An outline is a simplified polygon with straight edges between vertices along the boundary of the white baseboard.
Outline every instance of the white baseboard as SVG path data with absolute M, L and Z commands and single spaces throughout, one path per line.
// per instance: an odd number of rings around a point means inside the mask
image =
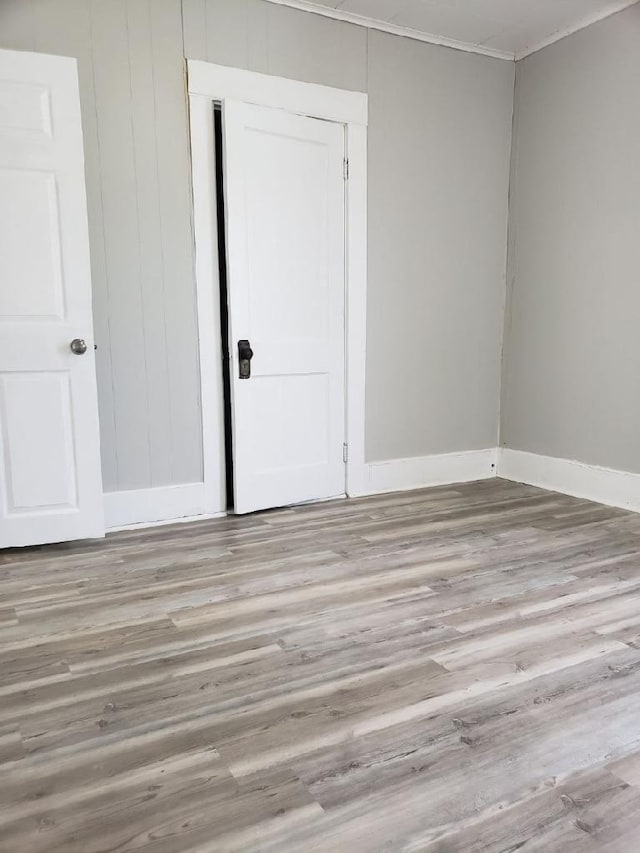
M 350 493 L 354 497 L 468 482 L 499 477 L 625 509 L 640 512 L 640 475 L 586 464 L 580 462 L 507 449 L 492 448 L 487 449 L 365 463 L 359 482 L 359 488 Z M 112 492 L 104 494 L 106 529 L 111 531 L 217 517 L 225 513 L 208 513 L 205 487 L 202 482 L 181 485 Z
M 470 451 L 369 463 L 365 464 L 358 480 L 359 488 L 350 492 L 352 497 L 487 479 L 496 476 L 497 448 Z M 104 493 L 105 525 L 108 532 L 218 517 L 227 514 L 209 512 L 204 482 L 180 485 Z
M 498 477 L 590 500 L 596 502 L 637 512 L 640 512 L 640 474 L 636 474 L 587 464 L 576 461 L 545 456 L 537 454 L 503 448 L 498 453 L 497 473 Z
M 406 458 L 367 463 L 362 490 L 352 496 L 358 496 L 408 490 L 494 478 L 496 474 L 497 448 L 491 448 L 482 450 L 457 452 L 421 457 Z
M 211 513 L 206 513 L 205 483 L 193 483 L 188 484 L 104 493 L 105 523 L 107 531 L 146 526 L 214 517 Z

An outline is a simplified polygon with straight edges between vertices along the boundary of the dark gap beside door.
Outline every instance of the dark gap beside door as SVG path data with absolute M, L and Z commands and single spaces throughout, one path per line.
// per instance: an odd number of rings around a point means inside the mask
M 222 113 L 220 105 L 214 106 L 214 123 L 217 223 L 217 233 L 219 276 L 220 315 L 221 327 L 222 362 L 225 445 L 225 466 L 227 505 L 228 511 L 234 508 L 233 463 L 233 450 L 229 345 L 229 327 L 228 304 L 226 247 L 223 159 Z

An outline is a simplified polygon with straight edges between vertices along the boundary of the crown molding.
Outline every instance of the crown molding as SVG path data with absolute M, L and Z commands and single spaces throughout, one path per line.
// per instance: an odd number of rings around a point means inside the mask
M 401 26 L 329 7 L 319 7 L 306 0 L 266 0 L 271 3 L 292 8 L 371 29 L 461 51 L 483 55 L 503 60 L 515 61 L 515 53 L 503 51 L 480 45 L 460 41 L 442 36 L 427 33 L 407 27 Z
M 307 0 L 266 0 L 273 4 L 285 6 L 325 17 L 380 31 L 458 50 L 510 61 L 519 61 L 579 31 L 637 4 L 640 0 L 620 0 L 606 9 L 586 16 L 570 27 L 557 31 L 547 38 L 515 53 L 491 48 L 487 46 L 464 42 L 363 16 L 338 9 L 317 6 Z
M 521 60 L 573 34 L 589 27 L 616 14 L 633 5 L 637 4 L 640 0 L 619 0 L 616 3 L 604 10 L 586 16 L 570 27 L 557 31 L 547 38 L 537 43 L 533 46 L 529 47 L 517 52 L 515 56 L 516 61 Z

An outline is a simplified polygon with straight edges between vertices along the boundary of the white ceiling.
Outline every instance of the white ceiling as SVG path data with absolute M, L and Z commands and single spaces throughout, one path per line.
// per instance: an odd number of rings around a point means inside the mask
M 270 0 L 273 2 L 321 13 L 333 17 L 450 46 L 510 59 L 519 59 L 546 45 L 639 1 L 637 0 Z

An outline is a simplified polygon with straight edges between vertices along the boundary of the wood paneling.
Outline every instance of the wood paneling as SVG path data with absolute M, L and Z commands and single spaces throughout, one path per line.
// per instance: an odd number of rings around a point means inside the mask
M 152 57 L 155 107 L 155 129 L 159 194 L 166 338 L 166 369 L 170 390 L 170 419 L 167 425 L 170 440 L 172 484 L 202 482 L 202 426 L 200 412 L 200 385 L 192 220 L 191 179 L 185 69 L 183 56 L 181 6 L 176 0 L 153 0 L 150 4 Z
M 151 473 L 149 447 L 147 379 L 144 320 L 141 284 L 141 246 L 138 219 L 137 165 L 134 135 L 134 116 L 127 1 L 118 0 L 105 4 L 100 0 L 91 0 L 93 70 L 99 140 L 100 174 L 107 267 L 107 281 L 113 377 L 114 415 L 116 426 L 116 453 L 119 488 L 133 488 L 142 483 L 151 484 Z
M 152 486 L 171 482 L 171 436 L 167 427 L 171 420 L 171 400 L 169 390 L 167 339 L 165 317 L 166 306 L 165 293 L 164 253 L 159 185 L 158 138 L 150 3 L 146 0 L 134 0 L 127 5 L 127 26 L 130 45 L 131 105 L 133 148 L 135 166 L 136 216 L 136 231 L 139 247 L 139 264 L 143 336 L 138 355 L 144 357 L 144 363 L 158 368 L 145 371 L 145 391 L 149 415 L 148 431 L 150 475 Z
M 121 851 L 346 851 L 423 850 L 430 853 L 516 850 L 634 851 L 640 834 L 640 736 L 637 699 L 640 688 L 640 516 L 532 488 L 496 480 L 112 535 L 102 543 L 81 543 L 5 553 L 0 556 L 0 848 L 15 853 Z
M 73 56 L 78 59 L 83 121 L 92 268 L 92 281 L 104 483 L 106 491 L 195 482 L 202 480 L 201 439 L 187 123 L 180 0 L 30 0 L 23 2 L 0 3 L 0 46 Z

